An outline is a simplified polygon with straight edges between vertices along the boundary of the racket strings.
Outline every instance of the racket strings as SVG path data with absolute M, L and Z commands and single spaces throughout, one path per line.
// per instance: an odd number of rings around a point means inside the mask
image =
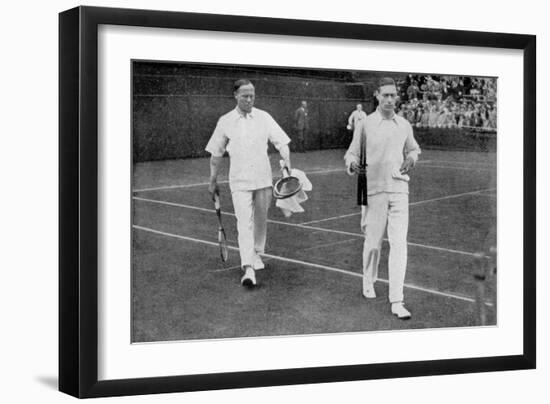
M 220 228 L 218 232 L 218 240 L 220 251 L 220 255 L 223 262 L 227 261 L 228 257 L 228 251 L 225 232 L 223 228 Z
M 298 180 L 296 179 L 290 179 L 290 180 L 283 182 L 280 188 L 279 192 L 284 195 L 289 194 L 297 190 L 299 186 L 300 185 Z
M 294 177 L 284 177 L 278 181 L 275 185 L 274 190 L 274 196 L 278 199 L 282 199 L 290 197 L 294 195 L 300 191 L 302 186 L 298 178 Z
M 220 203 L 219 194 L 216 192 L 213 196 L 214 203 L 219 226 L 218 229 L 218 241 L 220 252 L 221 261 L 226 262 L 228 259 L 228 251 L 225 231 L 223 227 L 222 222 Z

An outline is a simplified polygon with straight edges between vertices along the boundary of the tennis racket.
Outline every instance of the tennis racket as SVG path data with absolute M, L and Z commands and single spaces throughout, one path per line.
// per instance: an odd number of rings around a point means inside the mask
M 290 170 L 285 166 L 282 170 L 282 176 L 275 184 L 273 188 L 273 194 L 276 199 L 285 199 L 293 196 L 299 192 L 302 188 L 302 184 L 300 183 L 299 179 L 295 177 L 290 175 Z M 284 175 L 285 169 L 287 174 L 286 176 Z
M 367 195 L 367 178 L 366 169 L 367 165 L 366 158 L 365 136 L 363 130 L 359 131 L 360 139 L 360 154 L 359 169 L 357 183 L 357 204 L 361 206 L 368 206 Z
M 228 251 L 225 231 L 222 224 L 219 193 L 217 190 L 213 195 L 213 199 L 218 220 L 218 241 L 220 253 L 221 261 L 226 262 L 228 258 Z

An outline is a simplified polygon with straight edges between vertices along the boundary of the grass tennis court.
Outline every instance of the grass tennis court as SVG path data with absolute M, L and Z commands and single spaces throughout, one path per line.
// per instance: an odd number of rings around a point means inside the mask
M 219 258 L 217 239 L 217 220 L 207 187 L 209 164 L 208 158 L 138 163 L 134 165 L 133 194 L 132 342 L 140 342 L 327 333 L 474 326 L 480 325 L 475 300 L 478 285 L 474 278 L 476 253 L 496 244 L 496 155 L 492 153 L 460 152 L 424 150 L 411 177 L 408 264 L 405 286 L 405 301 L 413 316 L 411 320 L 401 321 L 391 315 L 387 297 L 387 242 L 383 246 L 376 300 L 362 297 L 361 266 L 363 237 L 359 229 L 360 210 L 356 203 L 356 178 L 345 174 L 343 163 L 344 149 L 292 153 L 292 166 L 305 171 L 314 186 L 303 212 L 286 219 L 273 202 L 270 210 L 264 270 L 257 271 L 258 287 L 251 290 L 241 287 L 236 225 L 227 180 L 228 160 L 220 177 L 222 212 L 230 250 L 229 260 L 224 265 Z M 495 301 L 486 301 L 489 325 L 496 324 Z M 278 173 L 278 153 L 270 156 L 274 173 Z

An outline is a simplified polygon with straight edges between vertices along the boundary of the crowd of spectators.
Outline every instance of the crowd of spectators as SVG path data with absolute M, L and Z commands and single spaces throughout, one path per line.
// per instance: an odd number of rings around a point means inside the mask
M 486 130 L 496 130 L 497 124 L 496 91 L 496 78 L 482 78 L 451 76 L 409 75 L 405 79 L 398 83 L 400 90 L 400 98 L 401 102 L 397 113 L 417 127 L 439 127 L 443 128 L 462 127 L 468 127 Z

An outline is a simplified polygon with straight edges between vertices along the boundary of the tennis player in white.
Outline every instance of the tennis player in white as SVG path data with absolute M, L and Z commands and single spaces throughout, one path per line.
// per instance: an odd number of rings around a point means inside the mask
M 409 193 L 409 177 L 407 173 L 415 164 L 421 151 L 414 138 L 412 128 L 409 122 L 395 113 L 395 106 L 397 98 L 397 89 L 393 78 L 384 78 L 380 80 L 376 95 L 379 104 L 377 109 L 363 120 L 361 130 L 354 131 L 354 136 L 344 158 L 348 173 L 352 174 L 358 170 L 360 154 L 360 136 L 364 136 L 366 149 L 368 206 L 362 206 L 361 228 L 365 235 L 363 255 L 363 295 L 367 298 L 376 298 L 374 286 L 377 278 L 383 235 L 386 229 L 390 246 L 388 265 L 389 289 L 389 298 L 392 313 L 401 319 L 411 318 L 411 313 L 405 308 L 403 291 L 407 262 L 407 244 Z
M 259 255 L 265 251 L 267 228 L 267 215 L 272 195 L 272 172 L 268 152 L 268 142 L 272 143 L 279 152 L 286 166 L 290 169 L 290 154 L 288 145 L 290 139 L 269 113 L 253 107 L 255 99 L 255 88 L 249 80 L 242 79 L 235 82 L 233 92 L 237 103 L 236 108 L 221 117 L 205 149 L 211 154 L 210 165 L 210 179 L 209 192 L 214 193 L 218 188 L 217 180 L 219 168 L 226 150 L 230 156 L 229 182 L 235 213 L 237 220 L 238 240 L 241 263 L 244 273 L 241 279 L 241 285 L 251 287 L 256 285 L 255 271 L 265 267 Z

